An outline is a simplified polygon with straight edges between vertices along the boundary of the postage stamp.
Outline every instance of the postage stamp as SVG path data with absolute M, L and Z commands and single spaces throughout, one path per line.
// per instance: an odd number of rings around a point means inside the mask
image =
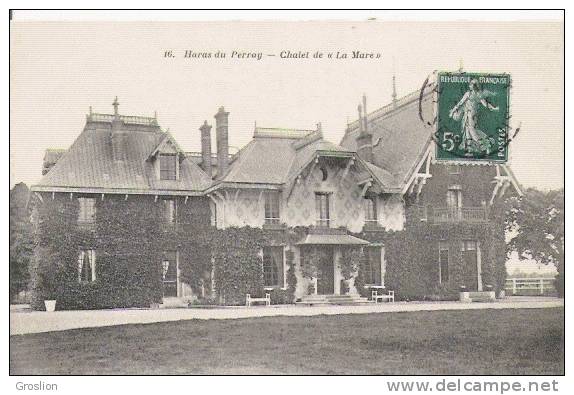
M 504 162 L 508 159 L 508 133 L 510 76 L 509 74 L 455 73 L 441 72 L 438 76 L 438 114 L 436 136 L 437 140 L 436 149 L 436 160 L 472 161 L 479 160 L 483 161 Z

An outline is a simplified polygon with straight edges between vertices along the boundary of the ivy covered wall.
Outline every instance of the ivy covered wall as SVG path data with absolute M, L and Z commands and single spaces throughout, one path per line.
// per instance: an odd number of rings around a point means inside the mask
M 419 204 L 431 205 L 434 207 L 446 207 L 447 203 L 447 192 L 449 188 L 455 185 L 460 186 L 462 194 L 462 202 L 464 207 L 481 207 L 483 203 L 489 203 L 494 186 L 492 182 L 496 173 L 495 167 L 483 165 L 471 166 L 452 166 L 441 164 L 431 164 L 430 171 L 432 177 L 428 179 L 426 183 L 423 187 L 419 199 Z
M 205 261 L 201 255 L 201 237 L 189 237 L 193 233 L 202 234 L 201 228 L 209 229 L 209 206 L 205 198 L 189 198 L 186 204 L 183 198 L 178 198 L 178 227 L 163 225 L 165 216 L 163 202 L 153 196 L 129 196 L 127 200 L 121 195 L 89 196 L 96 198 L 96 219 L 93 226 L 79 225 L 77 220 L 79 207 L 77 196 L 70 198 L 70 194 L 55 194 L 54 199 L 48 194 L 44 194 L 42 200 L 35 200 L 35 257 L 32 264 L 31 272 L 34 308 L 43 309 L 43 299 L 58 299 L 57 309 L 73 309 L 106 308 L 138 306 L 142 307 L 162 301 L 161 262 L 164 251 L 180 251 L 180 266 L 194 268 L 183 272 L 190 273 L 202 272 L 202 268 L 191 263 Z M 81 284 L 78 279 L 78 254 L 81 249 L 93 249 L 96 253 L 96 281 Z M 199 281 L 190 281 L 191 285 L 198 285 Z M 189 281 L 200 276 L 188 276 Z
M 301 265 L 301 253 L 296 245 L 309 231 L 309 227 L 280 228 L 274 230 L 248 227 L 216 229 L 210 225 L 209 201 L 204 198 L 177 198 L 178 214 L 177 227 L 163 225 L 165 213 L 161 199 L 155 200 L 153 196 L 122 196 L 106 195 L 103 200 L 98 196 L 96 202 L 96 222 L 92 229 L 79 226 L 77 220 L 79 207 L 76 195 L 71 200 L 68 194 L 55 194 L 53 201 L 50 194 L 43 194 L 43 202 L 36 201 L 34 216 L 36 220 L 35 254 L 32 264 L 33 306 L 42 310 L 44 299 L 54 298 L 58 300 L 57 309 L 89 309 L 137 306 L 146 307 L 162 300 L 161 263 L 163 251 L 179 251 L 180 283 L 185 283 L 194 295 L 212 299 L 215 304 L 244 305 L 246 293 L 262 297 L 263 285 L 261 250 L 264 246 L 285 246 L 285 272 L 287 288 L 273 292 L 274 303 L 292 303 L 295 296 L 308 293 L 309 282 Z M 397 298 L 402 300 L 455 299 L 464 280 L 463 261 L 460 247 L 463 240 L 478 240 L 481 249 L 482 283 L 498 290 L 503 289 L 505 277 L 505 250 L 503 222 L 499 220 L 481 224 L 456 223 L 435 225 L 421 221 L 407 214 L 407 223 L 403 231 L 377 230 L 353 234 L 358 237 L 384 246 L 385 285 L 396 292 Z M 90 283 L 79 283 L 78 278 L 78 251 L 83 248 L 96 250 L 97 280 Z M 350 252 L 342 254 L 339 260 L 346 285 L 354 292 L 354 282 L 361 293 L 360 260 L 356 254 Z M 449 245 L 449 282 L 439 285 L 438 243 L 445 240 Z M 358 268 L 359 279 L 355 281 L 347 277 Z
M 463 222 L 448 223 L 436 225 L 419 221 L 416 217 L 407 215 L 408 221 L 403 231 L 368 231 L 354 235 L 374 243 L 383 243 L 385 251 L 385 285 L 387 289 L 394 290 L 399 300 L 440 300 L 457 299 L 460 286 L 465 284 L 465 270 L 461 247 L 463 241 L 472 240 L 477 241 L 480 249 L 483 290 L 490 286 L 498 293 L 503 290 L 506 277 L 505 263 L 506 259 L 504 232 L 504 223 L 495 219 L 490 222 L 475 224 Z M 449 277 L 448 282 L 440 284 L 439 259 L 439 242 L 447 243 L 449 251 Z

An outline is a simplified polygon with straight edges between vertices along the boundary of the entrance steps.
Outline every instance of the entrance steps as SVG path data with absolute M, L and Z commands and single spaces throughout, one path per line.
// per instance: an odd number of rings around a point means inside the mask
M 301 298 L 301 301 L 296 302 L 296 304 L 303 305 L 358 305 L 365 304 L 373 302 L 366 298 L 359 295 L 306 295 Z
M 460 292 L 460 301 L 465 302 L 494 302 L 496 299 L 494 291 L 474 291 L 470 292 Z

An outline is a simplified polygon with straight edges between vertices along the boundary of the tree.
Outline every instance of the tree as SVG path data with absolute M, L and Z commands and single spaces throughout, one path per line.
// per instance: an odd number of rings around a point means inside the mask
M 544 264 L 554 264 L 559 272 L 556 281 L 556 287 L 559 295 L 563 297 L 564 283 L 564 188 L 545 192 L 534 189 L 528 189 L 523 197 L 511 199 L 509 208 L 507 212 L 507 229 L 513 236 L 508 245 L 510 251 L 516 251 L 520 259 L 533 259 Z
M 29 188 L 23 183 L 18 183 L 14 187 L 10 192 L 9 223 L 9 231 L 10 245 L 9 254 L 10 302 L 20 291 L 28 289 L 29 275 L 29 265 L 33 250 L 32 231 L 28 208 Z

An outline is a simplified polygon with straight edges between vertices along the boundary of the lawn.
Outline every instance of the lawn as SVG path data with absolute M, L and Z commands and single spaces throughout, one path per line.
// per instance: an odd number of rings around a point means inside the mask
M 10 340 L 10 372 L 17 375 L 82 374 L 358 374 L 499 374 L 564 374 L 564 308 L 546 309 L 441 311 L 304 317 L 275 317 L 229 320 L 198 320 L 71 330 L 58 332 L 12 336 Z

